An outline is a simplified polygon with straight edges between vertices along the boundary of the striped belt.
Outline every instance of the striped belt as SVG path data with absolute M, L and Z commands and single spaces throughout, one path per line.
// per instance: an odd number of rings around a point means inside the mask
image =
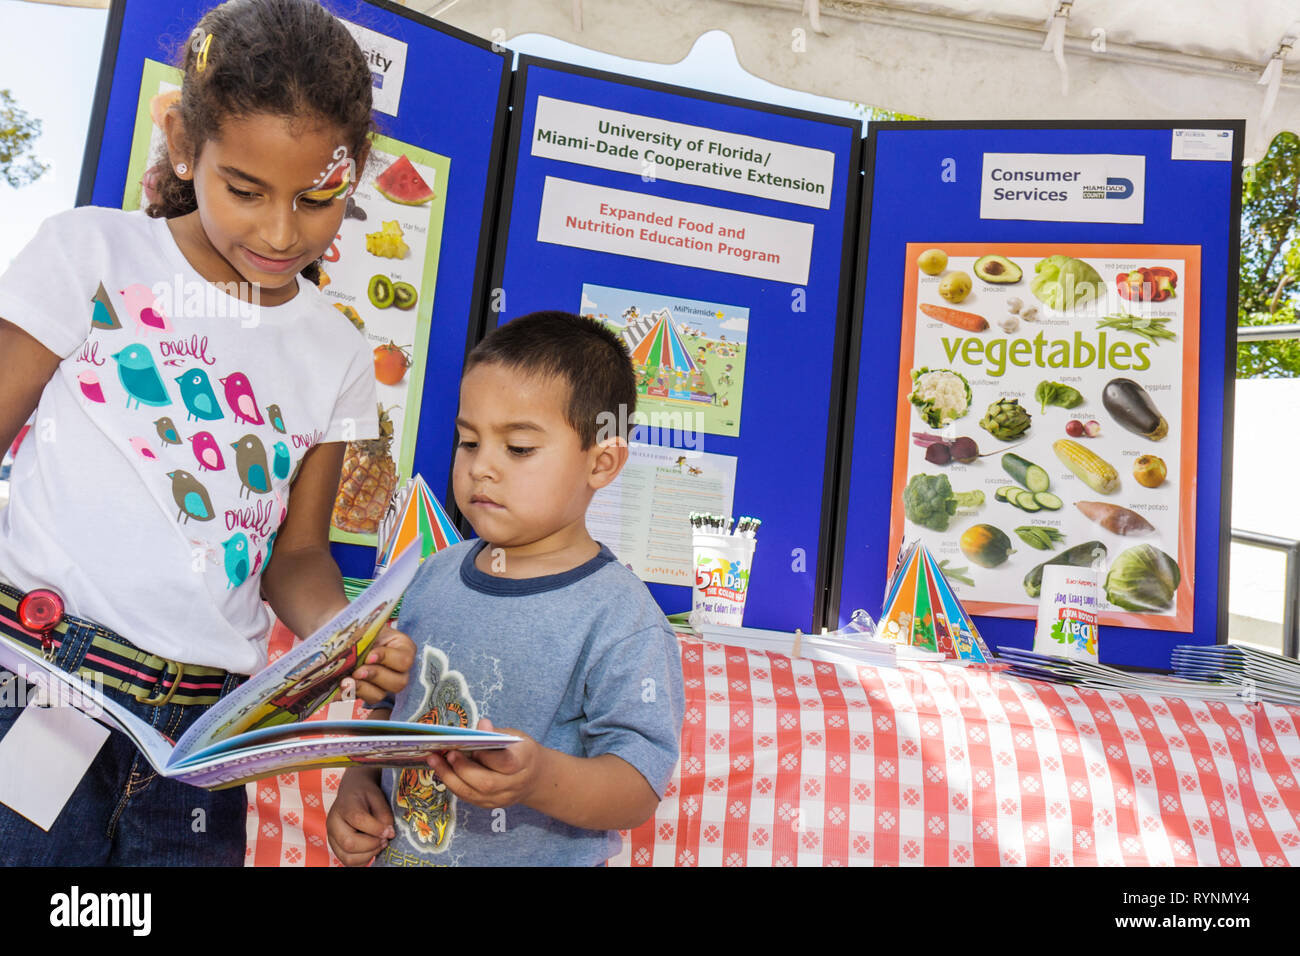
M 17 609 L 24 593 L 0 582 L 0 636 L 52 659 L 69 635 L 70 628 L 82 628 L 93 632 L 79 666 L 73 673 L 82 678 L 128 694 L 139 702 L 160 707 L 167 704 L 190 705 L 211 705 L 219 700 L 228 675 L 221 669 L 180 663 L 143 651 L 113 632 L 91 621 L 65 614 L 56 626 L 43 635 L 26 629 L 20 622 Z

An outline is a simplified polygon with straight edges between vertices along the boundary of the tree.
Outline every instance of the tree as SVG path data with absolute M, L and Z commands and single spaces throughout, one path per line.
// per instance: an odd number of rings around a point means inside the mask
M 1244 173 L 1238 308 L 1238 325 L 1296 324 L 1296 309 L 1300 294 L 1300 244 L 1295 241 L 1300 223 L 1300 138 L 1288 131 L 1275 137 L 1263 159 Z M 1238 377 L 1300 377 L 1300 339 L 1241 343 L 1238 349 Z
M 49 167 L 38 161 L 32 153 L 32 145 L 40 134 L 42 126 L 41 120 L 31 117 L 19 107 L 8 90 L 0 90 L 0 175 L 15 189 L 37 180 Z
M 922 117 L 858 103 L 853 103 L 855 110 L 860 113 L 865 125 L 869 126 L 871 122 L 888 121 L 912 121 L 926 119 Z

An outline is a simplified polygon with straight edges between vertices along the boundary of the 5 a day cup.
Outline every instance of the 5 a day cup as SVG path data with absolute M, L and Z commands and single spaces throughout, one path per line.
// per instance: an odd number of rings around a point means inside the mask
M 1099 572 L 1092 568 L 1079 568 L 1061 565 L 1049 565 L 1043 569 L 1039 609 L 1033 649 L 1035 653 L 1094 662 L 1098 661 L 1098 628 Z
M 748 536 L 697 531 L 693 532 L 694 583 L 693 592 L 693 607 L 690 619 L 691 626 L 708 625 L 741 626 L 742 622 L 756 540 Z

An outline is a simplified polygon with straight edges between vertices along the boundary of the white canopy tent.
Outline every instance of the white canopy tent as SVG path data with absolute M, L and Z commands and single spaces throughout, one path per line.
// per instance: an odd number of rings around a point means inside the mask
M 526 0 L 408 0 L 407 6 L 482 37 L 504 43 L 521 34 L 539 33 L 626 58 L 668 63 L 685 57 L 700 34 L 717 28 L 731 35 L 741 64 L 748 72 L 779 85 L 935 119 L 1247 119 L 1246 158 L 1258 157 L 1280 129 L 1300 130 L 1300 48 L 1300 3 L 1289 0 L 897 0 Z
M 405 6 L 476 35 L 508 45 L 511 38 L 539 32 L 586 48 L 637 60 L 671 64 L 685 57 L 701 34 L 718 28 L 732 37 L 740 64 L 751 74 L 781 86 L 935 119 L 1247 119 L 1246 161 L 1258 158 L 1279 130 L 1300 131 L 1300 48 L 1300 3 L 1295 0 L 848 0 L 404 0 Z M 105 8 L 108 0 L 33 0 Z

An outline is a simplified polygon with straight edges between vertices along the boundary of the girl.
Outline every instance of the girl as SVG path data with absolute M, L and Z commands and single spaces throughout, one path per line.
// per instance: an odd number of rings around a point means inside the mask
M 342 222 L 346 198 L 365 164 L 370 126 L 371 75 L 362 53 L 344 26 L 311 0 L 231 0 L 204 16 L 184 49 L 182 95 L 165 113 L 166 154 L 147 179 L 153 200 L 147 214 L 86 207 L 50 218 L 0 280 L 0 447 L 7 447 L 35 408 L 36 426 L 14 463 L 10 503 L 0 511 L 0 639 L 36 645 L 35 618 L 51 608 L 58 622 L 39 645 L 58 666 L 90 679 L 172 740 L 263 662 L 258 643 L 269 628 L 262 597 L 295 634 L 308 634 L 348 603 L 326 539 L 346 441 L 378 437 L 376 397 L 370 348 L 344 315 L 328 306 L 311 280 Z M 123 734 L 109 736 L 48 833 L 0 806 L 0 863 L 179 864 L 243 862 L 245 797 L 242 788 L 211 793 L 159 778 Z M 372 703 L 404 687 L 414 648 L 406 636 L 388 628 L 352 677 L 360 697 Z M 7 734 L 23 710 L 2 706 L 0 736 Z M 39 588 L 56 591 L 63 608 L 29 597 Z M 41 773 L 39 758 L 20 768 L 0 766 L 0 773 Z

